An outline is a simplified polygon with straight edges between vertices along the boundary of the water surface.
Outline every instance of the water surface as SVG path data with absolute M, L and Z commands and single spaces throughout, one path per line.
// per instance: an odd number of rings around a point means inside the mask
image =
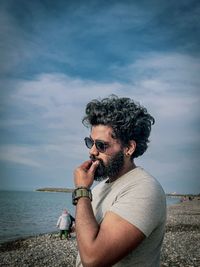
M 63 208 L 67 208 L 74 217 L 74 208 L 71 202 L 71 193 L 61 193 L 39 192 L 31 192 L 9 191 L 0 191 L 0 211 L 1 215 L 0 220 L 0 242 L 17 239 L 23 237 L 35 235 L 42 233 L 46 233 L 50 232 L 57 231 L 56 224 L 58 218 L 62 212 Z
M 34 192 L 6 191 L 0 191 L 0 243 L 7 241 L 13 240 L 30 236 L 57 231 L 56 224 L 58 218 L 62 212 L 63 208 L 67 208 L 74 217 L 74 207 L 71 201 L 71 193 Z M 177 198 L 171 198 L 167 197 L 167 205 L 171 205 L 179 202 L 181 200 Z

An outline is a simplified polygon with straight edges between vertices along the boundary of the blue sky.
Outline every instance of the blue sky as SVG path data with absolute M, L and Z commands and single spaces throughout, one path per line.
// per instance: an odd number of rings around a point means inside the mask
M 0 0 L 0 26 L 1 30 L 0 71 L 0 188 L 5 189 L 30 190 L 46 186 L 53 187 L 73 187 L 73 169 L 89 157 L 82 139 L 90 133 L 81 123 L 85 106 L 91 99 L 107 96 L 111 94 L 130 97 L 144 105 L 155 118 L 156 122 L 152 129 L 151 140 L 148 151 L 140 158 L 136 159 L 136 164 L 142 166 L 159 180 L 166 192 L 191 193 L 200 193 L 200 164 L 199 160 L 200 144 L 199 130 L 200 126 L 200 31 L 199 26 L 200 2 L 196 0 L 166 1 L 162 0 L 118 1 L 64 1 L 37 0 L 33 1 L 11 0 Z

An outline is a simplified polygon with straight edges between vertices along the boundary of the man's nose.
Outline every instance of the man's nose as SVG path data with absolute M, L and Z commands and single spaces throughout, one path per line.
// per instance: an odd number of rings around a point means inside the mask
M 94 155 L 95 156 L 99 154 L 99 152 L 96 147 L 95 143 L 94 143 L 89 152 L 91 154 L 89 155 Z

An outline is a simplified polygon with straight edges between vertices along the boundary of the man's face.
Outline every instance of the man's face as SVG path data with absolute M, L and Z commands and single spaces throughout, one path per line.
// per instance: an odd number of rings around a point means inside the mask
M 124 155 L 122 151 L 119 151 L 119 152 L 115 154 L 110 158 L 106 164 L 100 159 L 98 159 L 100 163 L 99 164 L 97 168 L 94 176 L 94 180 L 99 181 L 103 180 L 109 177 L 113 178 L 117 177 L 119 173 L 122 169 L 124 165 Z M 92 161 L 97 159 L 93 156 L 91 156 Z
M 99 181 L 109 177 L 110 178 L 117 179 L 124 166 L 124 155 L 122 147 L 119 141 L 118 140 L 113 138 L 112 135 L 112 128 L 107 126 L 101 125 L 97 125 L 99 126 L 92 127 L 91 136 L 92 140 L 97 141 L 95 140 L 100 140 L 107 143 L 108 147 L 106 148 L 105 152 L 99 152 L 95 145 L 94 144 L 90 150 L 90 158 L 93 160 L 99 160 L 99 164 L 96 170 L 94 177 L 95 181 Z

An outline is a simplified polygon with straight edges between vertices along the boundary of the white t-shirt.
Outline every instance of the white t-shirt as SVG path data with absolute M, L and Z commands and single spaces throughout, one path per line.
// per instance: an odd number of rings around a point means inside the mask
M 160 266 L 160 251 L 164 235 L 166 216 L 166 199 L 165 194 L 161 186 L 155 178 L 154 178 L 143 169 L 141 167 L 137 167 L 124 175 L 112 183 L 108 183 L 104 181 L 98 184 L 93 190 L 93 199 L 92 203 L 93 209 L 96 219 L 99 224 L 101 223 L 107 211 L 112 211 L 135 226 L 143 232 L 146 237 L 140 245 L 119 262 L 114 265 L 116 267 L 145 267 L 149 266 L 154 267 Z M 79 255 L 77 256 L 77 267 L 82 266 Z

